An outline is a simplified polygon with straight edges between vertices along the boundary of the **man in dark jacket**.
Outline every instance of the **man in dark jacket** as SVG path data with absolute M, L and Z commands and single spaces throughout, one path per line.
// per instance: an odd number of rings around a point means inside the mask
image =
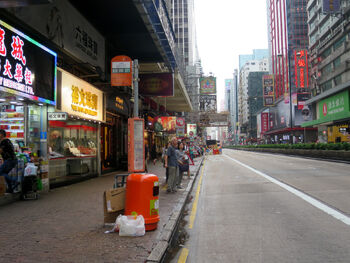
M 18 183 L 10 176 L 8 174 L 17 164 L 17 160 L 12 142 L 8 139 L 6 137 L 6 131 L 2 129 L 0 129 L 0 153 L 3 159 L 3 163 L 0 167 L 0 176 L 4 176 L 8 187 L 8 193 L 12 193 L 14 188 L 16 187 Z

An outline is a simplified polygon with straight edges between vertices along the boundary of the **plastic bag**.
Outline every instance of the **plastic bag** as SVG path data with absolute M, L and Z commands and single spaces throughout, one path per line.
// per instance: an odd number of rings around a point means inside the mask
M 119 235 L 122 236 L 141 236 L 145 235 L 145 223 L 144 219 L 142 215 L 134 216 L 125 216 L 119 215 L 116 220 L 116 223 L 114 229 L 113 229 L 115 232 L 119 231 Z
M 33 164 L 35 163 L 28 163 L 25 169 L 24 170 L 24 176 L 35 176 L 37 175 L 37 171 L 38 167 Z

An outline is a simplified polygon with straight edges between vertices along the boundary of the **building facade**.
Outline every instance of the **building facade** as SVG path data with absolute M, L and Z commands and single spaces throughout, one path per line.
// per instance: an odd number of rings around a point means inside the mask
M 350 18 L 350 5 L 349 1 L 336 1 L 336 4 L 330 8 L 329 3 L 315 0 L 308 2 L 307 8 L 308 14 L 310 63 L 311 84 L 312 98 L 307 102 L 308 108 L 313 114 L 314 120 L 303 124 L 304 127 L 318 127 L 318 140 L 321 142 L 350 142 L 349 129 L 350 118 L 349 103 L 350 77 L 350 47 L 349 42 Z

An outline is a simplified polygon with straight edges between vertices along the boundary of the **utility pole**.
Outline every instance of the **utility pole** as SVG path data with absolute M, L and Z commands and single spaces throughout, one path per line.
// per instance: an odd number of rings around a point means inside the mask
M 133 62 L 133 81 L 134 99 L 134 111 L 133 113 L 134 117 L 138 117 L 139 115 L 139 96 L 138 85 L 139 77 L 138 79 L 139 72 L 138 61 L 136 58 Z

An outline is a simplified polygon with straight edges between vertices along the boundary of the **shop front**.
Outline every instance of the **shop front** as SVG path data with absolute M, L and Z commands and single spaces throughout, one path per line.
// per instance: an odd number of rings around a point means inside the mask
M 28 36 L 3 21 L 0 20 L 0 113 L 0 128 L 5 130 L 7 136 L 13 143 L 20 163 L 14 176 L 22 176 L 24 165 L 30 159 L 40 166 L 39 173 L 43 183 L 44 190 L 48 190 L 47 127 L 47 112 L 53 109 L 55 104 L 56 84 L 56 63 L 57 57 L 56 53 L 50 50 Z
M 120 170 L 127 170 L 127 126 L 129 114 L 129 110 L 130 106 L 128 102 L 127 98 L 120 94 L 108 94 L 107 103 L 106 118 L 106 122 L 101 125 L 101 165 L 102 173 L 106 173 L 111 171 Z
M 311 126 L 318 127 L 318 141 L 321 142 L 337 143 L 340 142 L 350 142 L 350 107 L 349 103 L 350 99 L 350 93 L 349 88 L 333 95 L 316 102 L 316 115 L 317 119 L 304 123 L 302 127 L 307 127 Z
M 58 89 L 57 105 L 55 111 L 49 113 L 49 126 L 48 135 L 49 157 L 49 173 L 50 185 L 53 187 L 58 185 L 81 180 L 87 178 L 100 175 L 100 159 L 99 155 L 100 151 L 100 123 L 105 121 L 104 100 L 105 102 L 104 93 L 88 83 L 61 69 L 58 69 L 57 79 Z

